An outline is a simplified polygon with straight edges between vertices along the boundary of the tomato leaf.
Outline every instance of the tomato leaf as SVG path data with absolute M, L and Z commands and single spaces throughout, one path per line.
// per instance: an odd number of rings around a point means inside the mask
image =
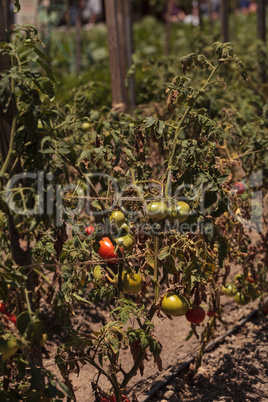
M 86 304 L 91 305 L 91 302 L 90 302 L 77 294 L 78 293 L 73 293 L 72 295 L 76 300 Z
M 28 312 L 29 311 L 23 311 L 17 318 L 17 327 L 21 335 L 23 335 L 25 332 L 31 320 L 30 316 Z
M 170 248 L 169 246 L 165 246 L 161 248 L 158 255 L 158 258 L 160 261 L 163 260 L 170 255 Z
M 154 268 L 154 258 L 153 253 L 152 251 L 148 249 L 145 254 L 145 258 L 147 263 L 153 268 Z

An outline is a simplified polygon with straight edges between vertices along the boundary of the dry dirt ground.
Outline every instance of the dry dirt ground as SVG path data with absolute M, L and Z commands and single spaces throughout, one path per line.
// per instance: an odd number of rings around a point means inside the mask
M 198 371 L 195 377 L 191 377 L 191 370 L 186 371 L 175 377 L 163 388 L 152 397 L 147 399 L 148 402 L 200 401 L 215 402 L 222 401 L 253 402 L 268 402 L 268 321 L 264 316 L 257 314 L 238 331 L 230 336 L 227 336 L 222 343 L 209 353 L 204 355 L 203 364 Z
M 131 382 L 125 393 L 131 400 L 134 394 L 138 402 L 207 401 L 229 401 L 246 402 L 253 401 L 268 402 L 268 320 L 261 313 L 257 313 L 239 329 L 227 337 L 213 349 L 204 355 L 203 363 L 196 376 L 192 377 L 191 373 L 194 366 L 190 365 L 178 375 L 173 377 L 169 382 L 152 396 L 148 398 L 148 393 L 159 383 L 175 372 L 179 365 L 197 353 L 200 343 L 193 335 L 187 342 L 185 339 L 190 331 L 190 325 L 184 317 L 176 317 L 172 320 L 155 318 L 155 336 L 161 343 L 163 347 L 162 353 L 163 371 L 159 372 L 151 357 L 146 363 L 143 377 L 138 373 Z M 242 318 L 246 317 L 258 307 L 258 300 L 242 307 L 237 305 L 232 298 L 225 298 L 223 301 L 224 307 L 223 319 L 225 324 L 219 323 L 215 338 L 236 325 Z M 70 377 L 74 388 L 77 402 L 94 402 L 91 383 L 96 373 L 88 364 L 80 367 L 79 375 L 72 373 Z M 97 318 L 100 313 L 104 315 L 107 313 L 90 309 L 80 309 L 75 312 L 74 324 L 83 324 L 84 331 L 98 328 L 101 324 Z M 61 343 L 60 337 L 51 338 L 50 333 L 55 333 L 52 324 L 51 331 L 48 327 L 47 355 L 44 359 L 44 366 L 52 370 L 60 376 L 55 365 L 54 358 L 57 345 Z M 126 369 L 131 368 L 132 358 L 126 353 L 122 354 L 122 363 Z M 102 384 L 105 389 L 109 391 L 109 385 L 104 380 Z M 203 329 L 202 324 L 197 331 L 200 335 Z M 204 324 L 208 321 L 206 317 Z

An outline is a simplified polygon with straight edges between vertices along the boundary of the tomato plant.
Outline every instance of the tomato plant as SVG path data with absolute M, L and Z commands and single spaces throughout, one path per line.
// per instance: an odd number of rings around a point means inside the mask
M 249 178 L 258 168 L 263 170 L 267 112 L 258 110 L 259 117 L 249 122 L 223 103 L 222 87 L 231 83 L 234 69 L 227 66 L 233 62 L 242 78 L 247 78 L 244 65 L 235 54 L 231 44 L 218 42 L 213 45 L 214 53 L 208 57 L 191 52 L 181 59 L 182 72 L 169 82 L 159 99 L 165 99 L 157 112 L 133 111 L 132 115 L 122 116 L 114 111 L 91 110 L 88 124 L 81 122 L 89 109 L 87 98 L 78 87 L 68 104 L 54 104 L 54 83 L 49 61 L 37 46 L 37 32 L 29 26 L 25 31 L 25 41 L 19 28 L 14 46 L 1 43 L 1 48 L 12 57 L 12 70 L 1 73 L 0 97 L 5 108 L 12 101 L 13 116 L 10 147 L 1 160 L 1 197 L 6 194 L 7 182 L 19 167 L 24 175 L 3 199 L 0 208 L 17 231 L 15 241 L 11 247 L 5 229 L 1 238 L 5 259 L 1 273 L 1 297 L 12 312 L 25 310 L 17 318 L 17 329 L 23 346 L 12 363 L 12 378 L 22 378 L 21 382 L 4 386 L 12 396 L 15 390 L 20 397 L 29 400 L 35 393 L 36 399 L 63 398 L 51 373 L 40 371 L 43 356 L 39 352 L 38 373 L 27 363 L 46 340 L 45 326 L 38 317 L 39 303 L 48 303 L 53 310 L 55 321 L 62 331 L 68 330 L 59 346 L 55 359 L 65 383 L 58 383 L 69 400 L 76 398 L 68 375 L 82 365 L 90 364 L 99 372 L 92 384 L 97 400 L 119 400 L 138 369 L 142 375 L 147 358 L 152 356 L 161 371 L 161 344 L 154 334 L 155 314 L 164 313 L 171 316 L 187 316 L 191 323 L 199 323 L 205 311 L 199 307 L 188 310 L 190 306 L 208 302 L 210 317 L 204 329 L 191 330 L 194 335 L 203 330 L 197 367 L 201 362 L 202 354 L 220 318 L 222 285 L 229 278 L 229 261 L 244 268 L 244 274 L 234 279 L 230 292 L 240 304 L 259 291 L 259 283 L 253 288 L 245 278 L 250 271 L 257 282 L 256 270 L 260 275 L 261 290 L 265 285 L 264 259 L 252 244 L 239 219 L 241 213 L 250 216 L 251 206 L 246 193 L 241 197 L 235 197 L 239 190 L 232 191 L 232 184 L 237 181 L 234 167 L 241 163 Z M 82 331 L 80 326 L 74 325 L 73 318 L 80 303 L 91 310 L 105 309 L 96 331 Z M 25 250 L 31 241 L 34 245 L 26 260 L 17 260 L 19 254 L 14 253 L 14 244 L 21 244 Z M 33 75 L 29 69 L 32 63 L 45 68 L 49 77 Z M 168 60 L 156 71 L 164 70 L 164 80 L 178 70 L 169 69 Z M 103 390 L 101 380 L 105 376 L 112 386 L 108 393 Z M 34 378 L 42 378 L 37 386 L 43 389 L 35 390 L 29 377 L 30 371 Z M 9 364 L 4 364 L 4 380 L 11 378 Z M 3 339 L 8 342 L 10 331 L 3 325 Z M 81 232 L 89 216 L 93 226 Z M 26 214 L 13 212 L 11 198 L 17 209 L 22 209 Z M 130 369 L 123 364 L 132 356 L 133 364 Z M 267 239 L 261 236 L 262 253 Z M 122 360 L 122 350 L 130 355 Z M 8 285 L 15 291 L 10 298 Z M 256 229 L 260 221 L 252 219 Z M 221 76 L 221 66 L 227 77 Z M 28 278 L 28 274 L 34 273 L 34 278 Z M 180 197 L 188 202 L 176 201 Z M 92 227 L 97 229 L 92 237 Z M 87 131 L 92 128 L 92 137 Z M 255 155 L 249 159 L 249 152 Z
M 168 292 L 170 293 L 165 294 L 161 302 L 161 309 L 165 314 L 173 316 L 181 316 L 186 314 L 189 309 L 189 304 L 187 300 L 184 296 L 172 292 Z
M 6 307 L 4 303 L 1 302 L 0 305 L 0 312 L 2 313 L 6 311 Z
M 199 324 L 203 322 L 205 318 L 206 314 L 204 309 L 202 307 L 198 306 L 195 306 L 197 307 L 190 308 L 186 314 L 185 316 L 188 321 L 194 324 Z

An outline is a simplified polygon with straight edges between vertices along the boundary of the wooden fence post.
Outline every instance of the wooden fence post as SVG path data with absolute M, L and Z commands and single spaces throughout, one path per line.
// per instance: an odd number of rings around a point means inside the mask
M 257 33 L 258 39 L 262 40 L 265 46 L 266 40 L 266 0 L 258 0 L 257 3 Z M 260 49 L 260 54 L 258 58 L 260 66 L 260 76 L 263 83 L 267 82 L 267 68 L 266 55 L 266 51 L 263 51 L 263 49 Z
M 266 40 L 266 0 L 258 0 L 257 3 L 257 28 L 258 38 L 262 40 L 265 44 Z
M 229 1 L 227 0 L 221 0 L 220 12 L 221 22 L 222 41 L 227 42 L 229 41 L 229 30 L 228 11 Z
M 118 31 L 117 14 L 117 10 L 116 3 L 119 0 L 105 0 L 105 8 L 106 22 L 108 33 L 108 44 L 109 48 L 110 68 L 111 77 L 112 93 L 112 104 L 114 108 L 125 108 L 125 103 L 123 87 L 123 79 L 121 63 L 120 52 L 119 38 Z
M 112 89 L 113 108 L 121 110 L 125 110 L 129 103 L 134 103 L 134 87 L 132 81 L 132 93 L 129 100 L 129 96 L 125 81 L 127 72 L 131 62 L 132 44 L 130 11 L 129 0 L 105 0 L 105 11 L 108 34 L 108 40 L 110 61 L 110 65 Z
M 77 14 L 75 26 L 75 33 L 76 31 L 75 40 L 75 69 L 77 73 L 81 73 L 81 57 L 82 37 L 81 38 L 82 31 L 82 4 L 81 0 L 78 0 L 77 7 Z
M 131 67 L 132 61 L 133 45 L 132 24 L 132 13 L 131 0 L 123 0 L 124 4 L 125 22 L 126 45 L 126 47 L 127 69 L 125 73 L 126 74 L 128 69 Z M 134 76 L 129 77 L 129 98 L 128 96 L 129 102 L 129 106 L 134 109 L 135 103 L 135 87 Z
M 174 3 L 174 0 L 169 0 L 167 1 L 166 18 L 166 26 L 165 45 L 165 49 L 164 53 L 166 57 L 168 56 L 170 49 L 170 41 L 171 23 L 171 19 L 172 11 Z
M 203 17 L 201 4 L 201 0 L 198 0 L 198 12 L 199 22 L 199 26 L 202 31 L 203 28 Z

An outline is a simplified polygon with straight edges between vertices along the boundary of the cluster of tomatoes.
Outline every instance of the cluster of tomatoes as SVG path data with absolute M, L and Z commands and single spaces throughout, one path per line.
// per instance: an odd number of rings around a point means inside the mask
M 100 247 L 98 253 L 101 258 L 111 264 L 116 264 L 120 261 L 117 252 L 119 248 L 121 253 L 132 251 L 134 243 L 133 238 L 130 233 L 129 228 L 125 222 L 125 217 L 123 213 L 119 211 L 113 211 L 109 219 L 111 224 L 117 231 L 118 235 L 115 239 L 116 247 L 109 237 L 102 238 L 99 243 Z M 201 306 L 196 306 L 190 307 L 189 301 L 181 294 L 174 292 L 167 292 L 161 300 L 160 307 L 163 312 L 170 316 L 185 316 L 188 321 L 194 324 L 200 324 L 205 318 L 206 313 Z M 179 201 L 170 206 L 161 201 L 155 201 L 148 204 L 146 210 L 147 216 L 153 221 L 160 221 L 167 218 L 172 222 L 185 222 L 190 214 L 190 206 L 185 202 Z M 223 293 L 228 296 L 232 296 L 239 305 L 246 305 L 251 299 L 255 300 L 260 295 L 252 277 L 248 276 L 246 280 L 240 274 L 235 277 L 235 283 L 230 283 L 223 287 Z M 124 293 L 135 295 L 139 293 L 143 286 L 143 280 L 140 274 L 123 271 L 122 278 L 122 285 Z M 94 269 L 94 279 L 97 280 L 102 277 L 102 267 L 98 264 Z M 246 189 L 242 183 L 238 183 L 235 189 L 240 195 Z M 90 236 L 94 231 L 94 226 L 88 226 L 85 230 Z M 215 312 L 209 311 L 207 316 L 214 316 Z M 117 285 L 118 276 L 116 275 L 114 282 Z
M 190 307 L 189 303 L 185 297 L 176 293 L 169 292 L 162 298 L 161 305 L 161 310 L 166 314 L 172 316 L 180 316 L 185 315 L 187 320 L 192 323 L 197 324 L 201 323 L 204 319 L 206 314 L 203 308 L 199 306 Z M 190 207 L 187 203 L 179 201 L 169 208 L 165 202 L 156 201 L 148 204 L 146 212 L 150 219 L 154 221 L 160 221 L 167 217 L 173 222 L 177 221 L 180 223 L 185 222 L 190 213 Z M 132 252 L 134 241 L 125 222 L 125 215 L 120 211 L 113 211 L 109 219 L 111 224 L 116 228 L 119 235 L 115 240 L 121 252 Z M 123 292 L 127 294 L 134 295 L 139 293 L 143 286 L 143 279 L 138 273 L 130 273 L 124 270 L 122 274 L 122 284 Z M 118 263 L 118 255 L 115 247 L 110 238 L 104 237 L 99 242 L 100 246 L 98 253 L 101 258 L 113 265 Z M 101 265 L 95 265 L 93 272 L 94 278 L 97 282 L 102 276 L 103 270 Z M 94 227 L 89 225 L 85 230 L 87 234 L 92 235 Z M 116 275 L 114 282 L 117 286 L 118 275 Z
M 186 202 L 180 201 L 176 202 L 169 206 L 164 202 L 159 201 L 155 201 L 148 204 L 146 210 L 147 214 L 151 220 L 158 221 L 168 218 L 171 222 L 175 222 L 182 223 L 186 221 L 190 213 L 190 206 Z
M 199 324 L 203 322 L 205 318 L 206 314 L 204 309 L 200 306 L 196 306 L 190 307 L 188 300 L 183 296 L 179 294 L 171 292 L 167 292 L 164 296 L 161 302 L 161 310 L 166 314 L 172 316 L 181 316 L 185 315 L 186 319 L 190 322 L 194 324 Z
M 14 355 L 17 351 L 19 347 L 19 346 L 16 339 L 15 338 L 7 339 L 0 338 L 0 351 L 1 357 L 3 362 Z M 10 320 L 15 326 L 17 325 L 17 321 L 16 316 L 12 314 L 6 310 L 6 306 L 4 303 L 0 302 L 0 312 L 5 325 L 8 329 L 8 324 Z
M 129 228 L 125 221 L 125 216 L 119 209 L 112 212 L 109 218 L 110 224 L 117 234 L 114 239 L 117 246 L 115 246 L 109 237 L 103 237 L 99 242 L 100 247 L 98 253 L 101 259 L 113 265 L 118 264 L 119 260 L 117 250 L 119 249 L 121 253 L 128 253 L 132 252 L 134 244 L 133 236 L 132 238 Z M 159 221 L 165 219 L 167 216 L 170 221 L 182 223 L 188 218 L 190 211 L 190 207 L 187 203 L 180 201 L 168 207 L 166 203 L 161 201 L 156 201 L 148 204 L 146 211 L 147 216 L 154 221 Z M 135 295 L 139 293 L 143 286 L 143 282 L 142 278 L 139 274 L 123 271 L 122 278 L 122 285 L 124 293 Z M 94 278 L 96 281 L 102 277 L 102 266 L 96 265 L 93 272 Z M 95 229 L 91 224 L 85 228 L 85 231 L 88 235 L 92 235 Z M 118 277 L 116 276 L 114 283 L 117 284 Z
M 260 293 L 251 274 L 248 274 L 246 278 L 241 274 L 237 274 L 234 278 L 234 282 L 226 284 L 226 286 L 222 288 L 223 293 L 227 296 L 233 297 L 237 304 L 244 305 L 248 304 L 251 300 L 255 300 L 259 297 Z
M 13 314 L 12 314 L 6 310 L 6 307 L 4 303 L 0 302 L 0 312 L 4 321 L 7 323 L 10 321 L 16 326 L 17 324 L 17 319 L 15 315 Z
M 102 260 L 104 260 L 113 265 L 118 264 L 119 260 L 117 252 L 117 248 L 120 249 L 121 254 L 125 252 L 129 253 L 133 250 L 134 242 L 132 235 L 131 237 L 130 231 L 128 226 L 125 222 L 125 215 L 120 211 L 113 211 L 110 217 L 109 216 L 110 223 L 117 233 L 118 235 L 115 239 L 117 246 L 116 248 L 109 237 L 103 237 L 99 242 L 100 247 L 98 253 Z M 136 273 L 128 273 L 127 271 L 123 271 L 122 276 L 122 285 L 124 293 L 134 295 L 138 294 L 141 289 L 143 285 L 143 281 L 140 275 Z M 93 275 L 95 280 L 99 280 L 102 276 L 102 268 L 100 264 L 94 267 Z M 93 226 L 87 226 L 85 230 L 87 234 L 92 235 L 95 229 Z M 116 286 L 118 282 L 118 276 L 116 275 L 114 282 Z
M 118 245 L 121 251 L 121 253 L 126 252 L 131 252 L 133 248 L 134 244 L 133 238 L 130 234 L 129 226 L 125 223 L 125 216 L 122 212 L 118 210 L 119 211 L 113 211 L 109 219 L 112 226 L 116 231 L 118 235 L 115 237 L 115 241 Z M 118 264 L 118 255 L 115 251 L 114 245 L 113 244 L 109 237 L 103 237 L 100 242 L 100 247 L 98 253 L 101 258 L 106 261 L 112 264 Z M 91 224 L 85 228 L 85 232 L 89 235 L 92 235 L 95 229 Z

